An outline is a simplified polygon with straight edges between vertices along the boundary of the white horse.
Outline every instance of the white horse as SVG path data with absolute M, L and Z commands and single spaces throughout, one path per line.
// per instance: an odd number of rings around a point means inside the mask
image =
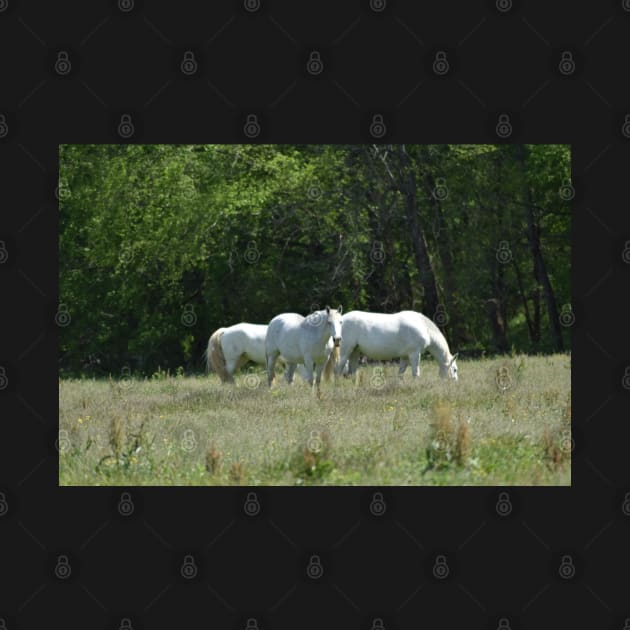
M 219 328 L 210 336 L 205 354 L 207 370 L 213 369 L 219 376 L 222 382 L 234 383 L 233 373 L 250 361 L 257 364 L 266 365 L 265 344 L 265 339 L 268 326 L 248 323 L 240 323 L 232 326 Z M 304 365 L 297 365 L 297 370 L 304 380 L 308 380 Z M 291 381 L 293 376 L 294 367 L 291 376 Z
M 267 362 L 268 383 L 270 387 L 274 377 L 275 363 L 279 355 L 283 356 L 288 365 L 288 379 L 291 383 L 296 364 L 304 363 L 308 383 L 312 386 L 314 369 L 316 373 L 316 382 L 318 389 L 324 365 L 329 375 L 333 372 L 337 361 L 342 334 L 342 306 L 338 310 L 327 308 L 313 312 L 306 318 L 296 313 L 284 313 L 276 316 L 269 323 L 265 343 Z
M 336 369 L 337 375 L 346 361 L 349 361 L 349 373 L 355 373 L 360 353 L 372 359 L 381 361 L 400 358 L 400 367 L 399 374 L 403 374 L 410 362 L 413 377 L 418 377 L 420 357 L 424 350 L 428 350 L 439 363 L 441 376 L 457 381 L 458 375 L 456 360 L 457 354 L 451 355 L 446 339 L 437 326 L 429 318 L 415 311 L 403 311 L 393 314 L 385 314 L 357 311 L 351 311 L 344 316 L 343 335 L 340 360 Z

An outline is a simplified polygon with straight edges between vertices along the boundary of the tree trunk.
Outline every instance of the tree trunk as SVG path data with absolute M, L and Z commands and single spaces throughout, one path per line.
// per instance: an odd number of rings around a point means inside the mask
M 534 310 L 534 319 L 533 321 L 535 346 L 537 350 L 540 344 L 541 336 L 541 311 L 540 307 L 541 303 L 541 294 L 540 287 L 541 286 L 537 285 L 534 290 L 533 294 Z
M 490 259 L 490 275 L 491 293 L 492 297 L 486 300 L 486 308 L 493 337 L 493 343 L 497 352 L 503 353 L 507 351 L 506 320 L 505 314 L 503 272 L 503 265 L 498 262 L 495 255 L 492 255 Z
M 447 313 L 450 317 L 448 321 L 451 326 L 446 326 L 450 338 L 457 339 L 461 338 L 460 318 L 455 317 L 455 302 L 454 298 L 456 285 L 455 274 L 455 266 L 453 254 L 452 240 L 446 224 L 444 208 L 440 198 L 434 194 L 436 183 L 433 174 L 429 172 L 425 177 L 426 190 L 429 196 L 437 225 L 436 246 L 439 253 L 443 271 L 442 292 Z
M 427 316 L 433 319 L 439 303 L 438 292 L 434 271 L 428 253 L 426 238 L 423 230 L 419 223 L 416 181 L 410 162 L 403 145 L 397 145 L 401 177 L 399 184 L 400 191 L 405 196 L 406 212 L 410 229 L 415 261 L 419 271 L 422 285 L 424 290 L 424 309 Z
M 523 304 L 524 312 L 529 333 L 530 341 L 536 350 L 537 343 L 534 332 L 534 325 L 530 313 L 528 303 L 528 298 L 525 292 L 520 269 L 515 259 L 512 260 L 517 280 L 520 296 Z
M 526 153 L 523 145 L 517 145 L 517 158 L 520 163 L 523 177 L 523 187 L 525 210 L 527 226 L 527 235 L 531 252 L 533 258 L 536 281 L 541 285 L 547 309 L 551 334 L 555 351 L 563 350 L 562 332 L 559 320 L 556 300 L 546 268 L 540 247 L 539 227 L 536 222 L 534 215 L 533 203 L 531 190 L 526 181 Z

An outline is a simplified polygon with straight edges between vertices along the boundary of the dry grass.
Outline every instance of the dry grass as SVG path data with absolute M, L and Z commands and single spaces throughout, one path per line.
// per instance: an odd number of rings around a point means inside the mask
M 258 388 L 245 383 L 245 373 L 236 376 L 237 386 L 222 385 L 216 376 L 171 377 L 162 373 L 151 379 L 93 380 L 60 380 L 60 429 L 66 431 L 72 447 L 60 453 L 60 484 L 65 485 L 293 485 L 297 484 L 366 485 L 570 485 L 570 356 L 562 355 L 459 361 L 460 382 L 441 381 L 435 361 L 423 358 L 420 378 L 414 381 L 408 373 L 400 380 L 395 365 L 360 368 L 357 378 L 322 384 L 320 399 L 299 378 L 291 388 L 280 378 L 270 391 L 261 370 Z

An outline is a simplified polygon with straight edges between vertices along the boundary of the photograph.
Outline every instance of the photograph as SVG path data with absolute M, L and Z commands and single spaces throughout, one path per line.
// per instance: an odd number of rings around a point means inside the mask
M 55 319 L 59 329 L 59 486 L 571 486 L 571 420 L 571 205 L 574 195 L 569 144 L 65 144 L 59 145 L 59 304 Z

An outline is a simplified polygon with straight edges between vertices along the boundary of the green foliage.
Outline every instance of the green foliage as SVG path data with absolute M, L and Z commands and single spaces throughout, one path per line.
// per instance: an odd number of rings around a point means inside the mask
M 60 366 L 67 373 L 119 374 L 123 366 L 150 376 L 157 368 L 200 371 L 207 339 L 214 329 L 241 321 L 264 323 L 283 310 L 307 313 L 312 307 L 342 303 L 344 308 L 383 311 L 426 308 L 399 180 L 400 164 L 394 147 L 341 145 L 64 145 L 60 146 L 60 301 L 68 307 L 72 323 L 61 329 Z M 543 257 L 559 306 L 570 303 L 570 205 L 558 192 L 570 177 L 570 152 L 565 145 L 526 145 L 525 169 L 520 169 L 513 145 L 406 145 L 417 187 L 418 216 L 448 320 L 445 325 L 451 346 L 461 351 L 495 350 L 486 303 L 497 298 L 505 309 L 507 343 L 520 351 L 550 351 L 548 311 L 542 309 L 526 232 L 524 193 L 530 190 Z M 508 241 L 513 261 L 497 270 L 494 259 L 500 241 Z M 540 339 L 529 329 L 535 314 L 539 319 Z M 444 185 L 447 195 L 436 200 L 435 183 Z

